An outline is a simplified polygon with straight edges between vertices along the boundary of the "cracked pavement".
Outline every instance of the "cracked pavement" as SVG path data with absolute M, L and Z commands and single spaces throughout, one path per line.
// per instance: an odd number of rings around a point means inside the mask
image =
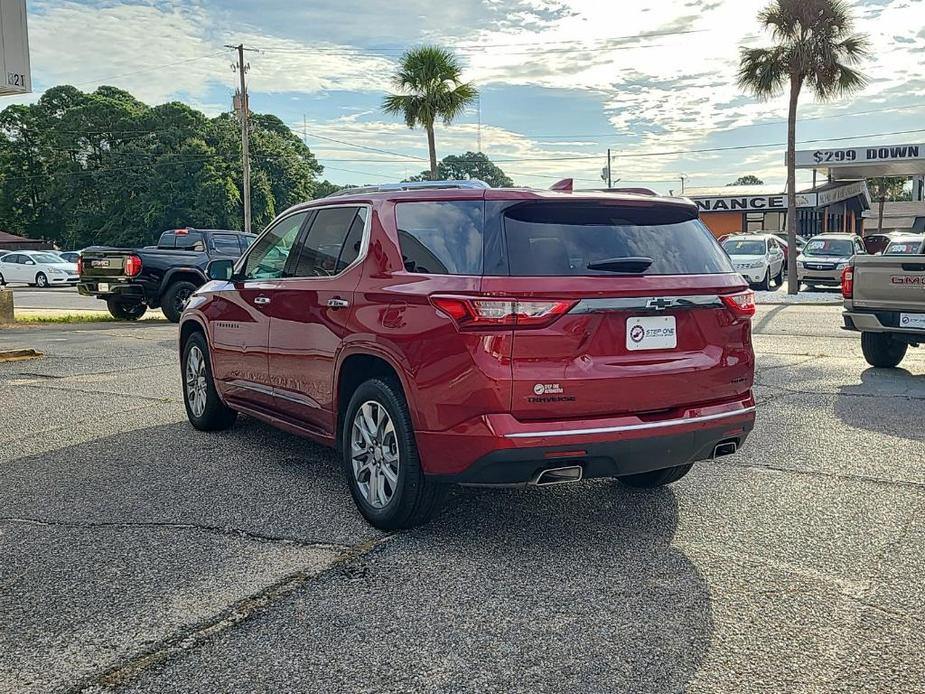
M 37 360 L 0 365 L 0 615 L 0 692 L 228 692 L 273 691 L 346 692 L 783 692 L 925 691 L 923 573 L 925 569 L 924 350 L 911 350 L 901 370 L 870 370 L 861 356 L 858 335 L 840 331 L 838 306 L 761 307 L 755 321 L 759 413 L 756 429 L 742 451 L 715 463 L 703 463 L 673 487 L 648 493 L 598 481 L 544 490 L 466 490 L 455 493 L 442 515 L 423 529 L 387 536 L 367 526 L 356 512 L 331 452 L 243 417 L 228 433 L 200 434 L 185 423 L 172 325 L 54 326 L 0 330 L 0 348 L 34 347 L 47 355 Z

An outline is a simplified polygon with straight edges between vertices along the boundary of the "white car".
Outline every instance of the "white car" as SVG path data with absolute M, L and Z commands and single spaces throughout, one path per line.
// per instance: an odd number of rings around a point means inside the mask
M 726 238 L 721 245 L 732 261 L 734 267 L 751 285 L 755 285 L 764 290 L 770 290 L 773 284 L 780 286 L 783 281 L 785 254 L 780 240 L 772 234 L 744 234 Z
M 24 283 L 40 287 L 68 285 L 75 286 L 79 279 L 76 264 L 69 262 L 50 252 L 38 251 L 17 251 L 8 253 L 0 257 L 0 284 L 13 283 Z

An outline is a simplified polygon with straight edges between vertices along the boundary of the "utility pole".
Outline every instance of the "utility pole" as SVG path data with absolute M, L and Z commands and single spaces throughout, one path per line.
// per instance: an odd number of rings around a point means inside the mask
M 481 95 L 479 91 L 477 94 L 477 112 L 478 116 L 477 143 L 478 152 L 481 153 L 482 151 L 481 136 Z
M 307 119 L 305 114 L 303 114 L 303 145 L 307 145 Z
M 608 189 L 612 187 L 612 177 L 611 154 L 611 150 L 612 149 L 608 148 L 607 153 L 607 185 Z
M 685 181 L 687 177 L 686 175 L 682 174 L 680 175 L 681 187 L 681 193 L 682 197 L 684 195 L 685 185 Z
M 241 125 L 242 155 L 244 218 L 244 232 L 251 233 L 251 190 L 249 144 L 249 103 L 245 78 L 245 74 L 249 69 L 249 64 L 245 64 L 244 57 L 245 48 L 242 43 L 236 46 L 228 45 L 224 47 L 238 51 L 238 63 L 232 67 L 239 72 L 240 85 L 239 92 L 239 114 Z

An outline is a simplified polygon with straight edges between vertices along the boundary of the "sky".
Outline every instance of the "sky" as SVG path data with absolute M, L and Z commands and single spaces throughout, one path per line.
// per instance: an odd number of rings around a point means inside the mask
M 608 148 L 612 151 L 612 172 L 620 184 L 678 193 L 684 176 L 687 187 L 724 185 L 747 173 L 783 186 L 787 104 L 784 97 L 761 103 L 735 86 L 740 48 L 771 45 L 755 16 L 766 3 L 747 0 L 663 0 L 640 4 L 599 0 L 365 0 L 27 0 L 34 95 L 0 98 L 0 106 L 37 99 L 42 90 L 66 82 L 89 92 L 103 83 L 126 89 L 150 105 L 178 99 L 213 115 L 229 110 L 238 78 L 232 67 L 236 55 L 224 45 L 245 43 L 250 68 L 247 75 L 252 111 L 276 114 L 305 140 L 325 168 L 324 177 L 341 185 L 400 180 L 427 168 L 426 135 L 380 110 L 398 59 L 407 48 L 433 42 L 454 50 L 464 66 L 464 77 L 480 89 L 480 101 L 452 126 L 437 126 L 438 157 L 481 149 L 520 185 L 547 187 L 561 178 L 575 177 L 576 187 L 598 187 Z M 869 81 L 863 92 L 843 101 L 821 104 L 806 94 L 801 101 L 797 148 L 925 142 L 925 0 L 855 0 L 850 3 L 858 30 L 869 34 L 873 52 L 862 68 Z

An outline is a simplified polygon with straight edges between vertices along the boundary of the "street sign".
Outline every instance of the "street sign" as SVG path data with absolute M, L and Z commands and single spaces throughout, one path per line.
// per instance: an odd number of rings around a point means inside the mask
M 28 41 L 25 0 L 0 0 L 0 95 L 10 95 L 30 93 L 32 89 Z

